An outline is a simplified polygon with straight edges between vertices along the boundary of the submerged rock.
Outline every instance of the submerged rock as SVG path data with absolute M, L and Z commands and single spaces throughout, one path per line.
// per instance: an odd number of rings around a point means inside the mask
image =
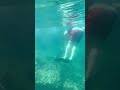
M 40 55 L 36 55 L 36 59 L 35 74 L 35 80 L 36 90 L 84 90 L 84 75 L 83 68 L 80 66 L 83 64 L 78 63 L 77 64 L 75 60 L 70 63 L 67 63 L 57 62 L 53 59 L 55 58 L 50 58 L 45 55 L 38 54 Z
M 60 69 L 61 68 L 57 67 L 58 66 L 52 63 L 48 63 L 50 64 L 46 64 L 41 68 L 37 68 L 35 75 L 36 83 L 43 84 L 44 85 L 48 84 L 51 85 L 55 85 L 53 86 L 57 87 L 59 86 L 60 78 Z
M 84 90 L 83 87 L 84 89 L 84 85 L 80 82 L 75 82 L 77 81 L 67 79 L 64 83 L 63 86 L 63 90 Z

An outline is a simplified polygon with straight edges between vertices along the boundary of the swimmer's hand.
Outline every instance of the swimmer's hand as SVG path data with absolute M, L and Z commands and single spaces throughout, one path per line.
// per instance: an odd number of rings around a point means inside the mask
M 69 32 L 65 31 L 64 34 L 65 35 Z
M 65 30 L 64 35 L 65 40 L 68 40 L 69 39 L 69 35 L 67 30 L 66 32 Z

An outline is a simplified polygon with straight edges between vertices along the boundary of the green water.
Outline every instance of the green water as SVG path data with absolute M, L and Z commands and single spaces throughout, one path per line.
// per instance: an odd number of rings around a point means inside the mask
M 72 61 L 68 63 L 58 62 L 54 60 L 54 57 L 57 56 L 62 56 L 64 53 L 67 42 L 68 41 L 65 41 L 63 33 L 68 27 L 67 28 L 67 23 L 71 21 L 82 28 L 84 28 L 85 23 L 84 25 L 85 20 L 84 15 L 84 0 L 36 0 L 35 17 L 35 80 L 36 90 L 84 90 L 85 88 L 84 80 L 85 74 L 84 76 L 85 68 L 85 37 L 82 38 L 78 46 Z M 70 18 L 71 16 L 71 20 Z

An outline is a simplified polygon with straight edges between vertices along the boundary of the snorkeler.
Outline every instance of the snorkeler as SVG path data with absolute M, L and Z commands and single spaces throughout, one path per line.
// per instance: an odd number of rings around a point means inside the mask
M 70 48 L 72 49 L 71 54 L 69 58 L 70 62 L 71 61 L 74 55 L 76 48 L 77 44 L 79 43 L 81 38 L 82 38 L 84 32 L 81 28 L 77 27 L 75 27 L 69 30 L 66 30 L 64 33 L 65 36 L 69 34 L 70 38 L 69 36 L 69 40 L 65 50 L 65 53 L 63 57 L 65 60 L 67 58 L 68 52 Z

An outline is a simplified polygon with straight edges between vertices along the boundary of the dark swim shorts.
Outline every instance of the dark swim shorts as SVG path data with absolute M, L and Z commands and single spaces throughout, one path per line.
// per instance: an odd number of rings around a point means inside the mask
M 79 43 L 81 38 L 82 38 L 83 34 L 83 31 L 79 30 L 75 30 L 77 29 L 73 30 L 72 29 L 70 37 L 70 41 Z
M 105 40 L 109 34 L 111 32 L 115 22 L 117 18 L 116 10 L 113 8 L 111 8 L 106 6 L 102 7 L 104 6 L 95 6 L 95 7 L 90 9 L 87 15 L 86 22 L 86 35 L 89 35 L 86 37 L 90 36 L 90 38 L 92 37 L 94 39 L 98 38 L 97 39 Z

